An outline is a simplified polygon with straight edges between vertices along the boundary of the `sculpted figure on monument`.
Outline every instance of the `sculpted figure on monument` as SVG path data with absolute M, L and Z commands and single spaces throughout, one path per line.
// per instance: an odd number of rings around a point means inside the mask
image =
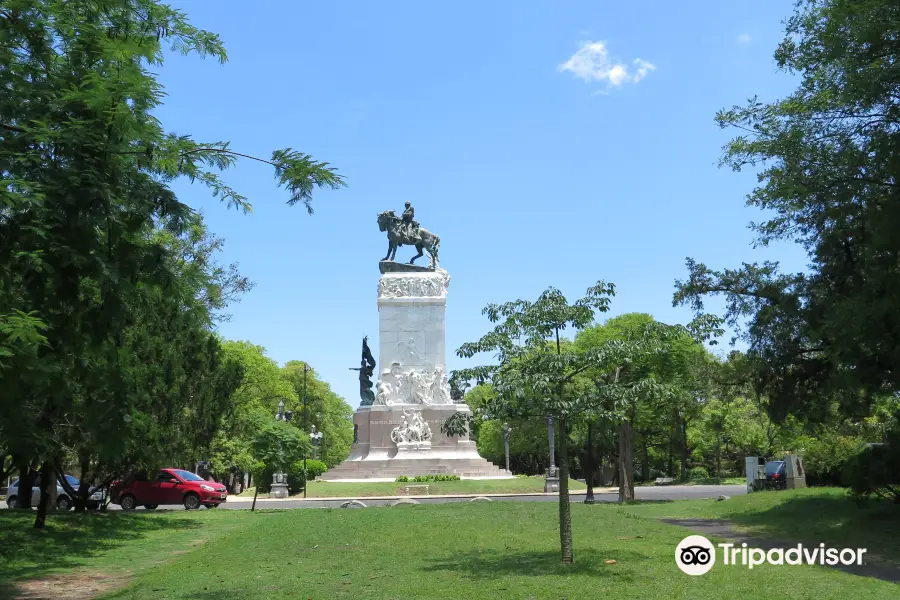
M 367 344 L 367 336 L 363 338 L 362 345 L 361 367 L 350 369 L 359 371 L 360 392 L 361 406 L 368 406 L 372 405 L 375 399 L 375 394 L 372 390 L 373 385 L 371 379 L 373 375 L 376 363 L 372 354 Z
M 405 413 L 401 417 L 401 423 L 391 431 L 391 440 L 396 444 L 406 443 L 409 442 L 409 424 Z
M 419 227 L 418 222 L 414 221 L 414 209 L 408 200 L 405 204 L 405 209 L 402 214 L 403 234 L 409 239 L 416 239 Z
M 414 412 L 412 415 L 412 419 L 414 426 L 415 441 L 424 442 L 430 441 L 432 438 L 432 433 L 430 427 L 423 418 L 421 412 Z
M 432 404 L 446 404 L 450 402 L 450 390 L 447 376 L 445 370 L 440 366 L 435 366 L 431 387 L 432 393 Z
M 378 394 L 376 395 L 375 404 L 382 405 L 389 405 L 402 403 L 401 394 L 403 386 L 401 366 L 399 362 L 394 362 L 389 369 L 385 369 L 381 374 L 378 384 Z
M 420 412 L 404 410 L 401 419 L 401 424 L 392 430 L 391 437 L 395 444 L 417 443 L 430 442 L 432 438 L 432 433 L 430 427 L 423 418 Z
M 424 371 L 419 371 L 413 370 L 408 374 L 410 394 L 408 400 L 412 404 L 430 404 L 431 381 L 428 373 Z
M 387 405 L 392 403 L 392 397 L 394 394 L 394 389 L 391 383 L 383 380 L 379 380 L 376 385 L 377 391 L 374 403 L 376 405 Z
M 415 260 L 423 255 L 423 250 L 427 250 L 430 256 L 432 269 L 437 268 L 438 254 L 440 240 L 438 236 L 419 226 L 418 222 L 414 220 L 414 210 L 408 201 L 403 214 L 399 217 L 392 211 L 384 211 L 378 215 L 377 220 L 380 231 L 387 233 L 389 243 L 387 255 L 381 261 L 393 261 L 398 247 L 405 245 L 415 246 L 418 252 L 407 264 L 414 264 Z

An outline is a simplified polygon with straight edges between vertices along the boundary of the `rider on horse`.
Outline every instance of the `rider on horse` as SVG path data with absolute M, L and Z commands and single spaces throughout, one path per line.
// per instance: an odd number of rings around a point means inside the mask
M 414 214 L 414 209 L 408 200 L 405 204 L 405 209 L 402 214 L 401 223 L 401 233 L 410 239 L 414 239 L 418 237 L 419 222 L 413 220 Z

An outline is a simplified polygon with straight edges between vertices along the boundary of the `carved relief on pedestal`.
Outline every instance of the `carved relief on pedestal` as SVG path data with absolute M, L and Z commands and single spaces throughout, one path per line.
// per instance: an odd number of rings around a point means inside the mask
M 428 405 L 439 405 L 452 403 L 447 375 L 445 371 L 440 365 L 430 369 L 412 369 L 404 370 L 400 363 L 394 362 L 389 369 L 383 371 L 376 387 L 377 392 L 374 405 L 417 404 Z
M 401 424 L 394 428 L 391 432 L 391 440 L 399 446 L 413 444 L 413 445 L 430 444 L 432 437 L 432 433 L 429 425 L 423 418 L 421 412 L 409 410 L 404 410 L 401 419 Z
M 389 369 L 383 371 L 376 385 L 377 391 L 374 403 L 376 405 L 390 405 L 402 403 L 401 391 L 403 387 L 404 376 L 402 372 L 400 363 L 394 362 Z
M 435 366 L 432 379 L 432 404 L 448 404 L 452 403 L 450 393 L 449 381 L 446 373 L 442 367 Z
M 449 286 L 450 277 L 446 270 L 439 269 L 432 275 L 396 275 L 384 276 L 379 280 L 378 293 L 378 298 L 423 297 L 445 297 Z

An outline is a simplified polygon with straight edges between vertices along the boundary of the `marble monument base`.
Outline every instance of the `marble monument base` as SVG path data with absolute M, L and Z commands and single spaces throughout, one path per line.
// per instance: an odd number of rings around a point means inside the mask
M 412 476 L 446 474 L 469 478 L 490 477 L 513 477 L 508 473 L 478 455 L 475 442 L 462 437 L 449 437 L 440 432 L 441 424 L 457 412 L 471 412 L 467 405 L 420 405 L 404 404 L 400 405 L 380 405 L 360 407 L 354 415 L 354 425 L 356 429 L 356 441 L 352 446 L 347 460 L 320 476 L 318 480 L 329 481 L 379 479 L 395 479 L 400 476 Z M 419 412 L 431 431 L 431 440 L 394 443 L 390 432 L 403 423 L 404 412 Z
M 397 444 L 398 456 L 411 456 L 410 453 L 421 452 L 429 452 L 431 449 L 431 442 L 402 442 Z

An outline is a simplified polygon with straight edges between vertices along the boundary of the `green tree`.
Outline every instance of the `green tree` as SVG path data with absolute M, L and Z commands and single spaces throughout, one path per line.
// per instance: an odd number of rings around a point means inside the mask
M 304 372 L 305 363 L 301 361 L 289 361 L 281 370 L 282 377 L 289 382 L 300 401 L 296 409 L 296 422 L 310 432 L 304 421 L 307 410 L 310 426 L 315 425 L 323 435 L 320 446 L 317 451 L 317 455 L 330 469 L 348 458 L 353 439 L 352 407 L 340 396 L 333 392 L 327 383 L 319 379 L 314 369 L 309 367 L 308 372 Z M 305 410 L 302 404 L 305 392 L 307 404 Z
M 127 374 L 120 370 L 124 343 L 122 332 L 131 327 L 150 287 L 168 291 L 176 278 L 163 258 L 168 250 L 150 234 L 157 228 L 181 234 L 190 223 L 192 211 L 175 197 L 169 184 L 182 175 L 203 184 L 230 206 L 249 210 L 247 199 L 227 185 L 219 174 L 242 156 L 272 164 L 277 182 L 287 189 L 289 204 L 302 203 L 311 211 L 312 191 L 318 187 L 340 187 L 344 181 L 327 165 L 291 149 L 275 150 L 269 160 L 233 152 L 226 142 L 198 142 L 187 136 L 166 133 L 153 114 L 164 94 L 152 71 L 162 64 L 164 44 L 178 51 L 225 60 L 225 51 L 217 35 L 190 26 L 183 13 L 154 0 L 10 0 L 0 8 L 0 87 L 7 92 L 0 97 L 0 296 L 0 307 L 33 315 L 46 325 L 37 359 L 44 368 L 37 378 L 28 370 L 8 371 L 0 381 L 1 402 L 18 404 L 13 421 L 0 426 L 6 432 L 27 427 L 31 438 L 27 446 L 14 449 L 22 466 L 39 459 L 43 472 L 52 472 L 64 457 L 55 432 L 77 409 L 76 400 L 88 390 L 106 389 L 123 406 L 130 391 Z M 34 526 L 42 528 L 47 507 L 42 501 Z
M 510 461 L 512 471 L 516 473 L 531 474 L 543 473 L 549 466 L 548 428 L 545 420 L 537 419 L 507 419 L 506 421 L 512 428 L 510 439 Z M 470 425 L 470 438 L 476 441 L 479 454 L 494 463 L 505 467 L 505 445 L 502 420 L 484 418 L 490 416 L 483 411 L 495 399 L 497 394 L 490 382 L 472 387 L 467 391 L 464 398 L 466 403 L 475 414 L 482 418 L 473 420 Z
M 456 353 L 462 357 L 469 358 L 484 352 L 493 353 L 500 363 L 457 370 L 452 375 L 453 381 L 470 381 L 491 382 L 496 395 L 488 397 L 476 413 L 456 413 L 441 428 L 450 435 L 458 435 L 469 428 L 471 421 L 487 417 L 494 420 L 544 421 L 550 416 L 557 422 L 560 488 L 559 495 L 559 521 L 561 556 L 563 562 L 573 562 L 570 502 L 568 492 L 570 443 L 570 434 L 575 423 L 603 415 L 620 414 L 621 408 L 634 395 L 652 392 L 656 384 L 648 378 L 625 385 L 613 380 L 596 387 L 582 375 L 592 368 L 606 368 L 607 372 L 656 346 L 658 340 L 665 338 L 665 332 L 631 341 L 613 341 L 580 353 L 572 343 L 565 343 L 561 335 L 567 328 L 582 329 L 593 322 L 595 313 L 608 311 L 609 299 L 614 293 L 614 285 L 600 282 L 588 290 L 586 296 L 571 305 L 557 289 L 549 288 L 534 302 L 519 300 L 498 305 L 490 304 L 482 311 L 496 326 L 478 341 L 464 344 Z
M 739 135 L 726 146 L 722 162 L 736 170 L 759 167 L 759 184 L 748 197 L 748 204 L 767 211 L 769 218 L 752 226 L 759 245 L 789 240 L 800 244 L 810 256 L 808 273 L 783 273 L 777 263 L 747 264 L 735 269 L 715 270 L 688 258 L 688 279 L 678 283 L 674 301 L 702 310 L 704 297 L 721 293 L 725 298 L 728 320 L 739 330 L 749 346 L 748 355 L 754 386 L 768 397 L 771 416 L 779 422 L 791 413 L 809 420 L 827 421 L 836 405 L 842 417 L 864 416 L 879 396 L 900 389 L 900 315 L 895 308 L 900 300 L 900 213 L 894 209 L 900 199 L 897 171 L 900 155 L 900 62 L 900 8 L 893 0 L 803 0 L 787 23 L 786 35 L 774 54 L 778 67 L 800 77 L 798 89 L 785 98 L 766 104 L 752 98 L 746 106 L 720 111 L 715 118 L 722 127 L 737 129 Z
M 252 438 L 250 446 L 250 453 L 254 460 L 254 473 L 258 477 L 265 473 L 284 472 L 288 470 L 310 452 L 310 442 L 300 429 L 290 423 L 272 420 L 257 431 Z
M 298 404 L 298 399 L 291 382 L 284 378 L 276 362 L 265 355 L 265 349 L 249 342 L 226 341 L 223 345 L 225 356 L 241 366 L 243 377 L 241 384 L 234 394 L 231 407 L 220 415 L 220 427 L 211 443 L 210 464 L 212 472 L 231 486 L 235 483 L 231 474 L 253 473 L 257 460 L 253 455 L 251 447 L 259 432 L 267 428 L 274 420 L 279 402 L 284 401 L 287 411 Z
M 650 448 L 657 438 L 668 438 L 663 444 L 673 445 L 677 443 L 682 456 L 682 470 L 684 474 L 690 449 L 687 439 L 687 427 L 699 415 L 704 397 L 702 367 L 708 356 L 707 351 L 685 330 L 659 323 L 648 314 L 628 313 L 581 331 L 576 338 L 576 347 L 582 352 L 624 344 L 632 350 L 618 355 L 618 360 L 595 366 L 585 373 L 607 399 L 607 409 L 618 416 L 618 445 L 617 468 L 619 476 L 621 502 L 634 500 L 634 449 L 637 444 L 642 453 L 643 479 L 649 478 Z

